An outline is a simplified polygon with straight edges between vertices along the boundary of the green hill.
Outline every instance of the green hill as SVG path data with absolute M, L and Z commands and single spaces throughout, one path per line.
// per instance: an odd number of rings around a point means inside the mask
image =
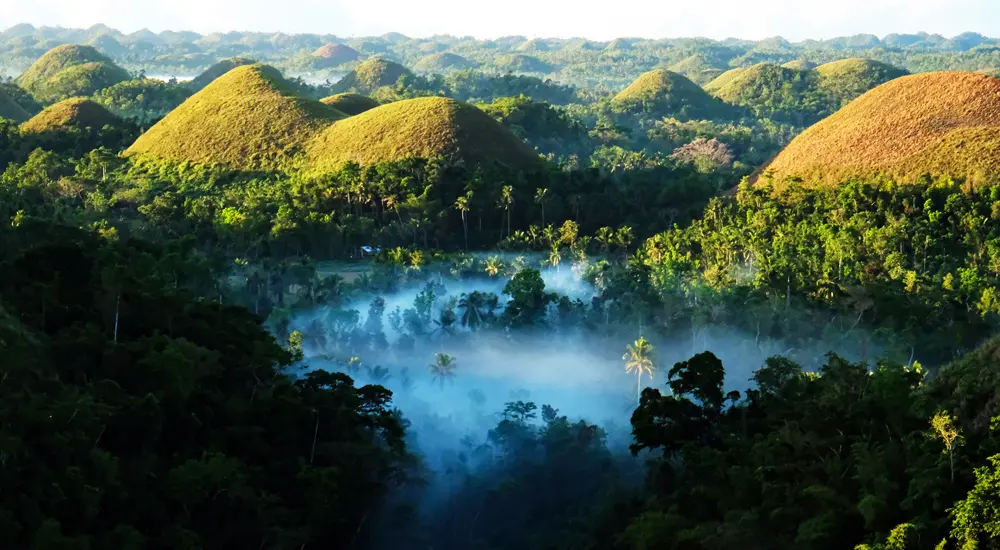
M 681 118 L 709 118 L 720 113 L 725 107 L 722 103 L 712 97 L 696 84 L 687 78 L 677 73 L 661 69 L 657 69 L 643 74 L 612 99 L 612 107 L 619 112 L 645 112 L 659 116 L 675 116 Z
M 708 92 L 712 94 L 727 85 L 733 80 L 743 73 L 746 69 L 739 67 L 724 72 L 708 83 L 704 85 L 704 89 Z
M 351 47 L 345 45 L 332 43 L 327 43 L 312 53 L 311 56 L 324 67 L 335 67 L 353 61 L 360 59 L 362 55 Z
M 463 57 L 453 53 L 445 52 L 440 52 L 429 55 L 422 58 L 415 63 L 413 67 L 414 71 L 421 73 L 443 74 L 450 71 L 459 70 L 464 70 L 474 68 L 476 64 Z
M 810 61 L 799 59 L 795 59 L 797 60 L 790 61 L 781 65 L 782 67 L 801 71 L 805 71 L 812 70 L 816 68 L 816 64 Z
M 30 117 L 29 113 L 22 108 L 19 104 L 9 97 L 0 89 L 0 118 L 10 120 L 16 122 L 23 122 L 29 119 Z
M 553 67 L 541 60 L 531 56 L 520 54 L 503 55 L 496 60 L 496 65 L 500 70 L 517 73 L 548 73 L 552 71 Z
M 120 120 L 102 106 L 86 98 L 71 98 L 52 105 L 46 108 L 40 113 L 21 125 L 22 132 L 39 134 L 48 132 L 71 129 L 82 129 L 86 128 L 99 129 L 105 126 L 116 124 Z
M 923 73 L 898 78 L 869 91 L 831 116 L 809 128 L 792 141 L 768 166 L 780 183 L 788 176 L 800 177 L 811 185 L 835 185 L 850 178 L 886 174 L 902 182 L 915 182 L 922 174 L 945 175 L 969 179 L 974 183 L 1000 183 L 1000 80 L 990 76 L 971 73 Z
M 818 76 L 818 85 L 820 89 L 834 97 L 839 103 L 836 107 L 844 105 L 871 89 L 888 81 L 908 74 L 906 71 L 884 63 L 867 59 L 853 58 L 833 62 L 818 66 L 814 70 Z
M 129 155 L 139 155 L 179 162 L 219 164 L 238 170 L 273 170 L 287 167 L 301 149 L 301 145 L 336 120 L 345 117 L 342 113 L 322 103 L 298 95 L 290 88 L 276 69 L 262 65 L 248 65 L 233 69 L 190 98 L 142 135 L 125 153 Z
M 342 93 L 322 99 L 321 102 L 347 115 L 352 116 L 357 115 L 379 106 L 378 102 L 366 96 L 352 93 Z
M 341 80 L 333 86 L 332 91 L 336 94 L 348 92 L 355 92 L 368 95 L 381 87 L 394 85 L 402 76 L 412 74 L 409 70 L 397 63 L 381 58 L 372 58 L 361 63 Z
M 28 113 L 29 117 L 40 112 L 42 107 L 28 92 L 13 82 L 0 82 L 0 95 L 4 95 L 18 105 L 22 109 Z
M 725 82 L 720 85 L 711 82 L 710 87 L 714 96 L 730 104 L 748 108 L 755 116 L 779 119 L 799 125 L 807 125 L 826 115 L 829 109 L 829 100 L 815 87 L 816 74 L 810 71 L 802 71 L 791 69 L 768 63 L 762 63 L 748 68 L 738 73 L 721 75 L 717 80 L 725 78 Z
M 545 40 L 537 39 L 531 39 L 522 43 L 517 46 L 516 50 L 522 52 L 541 52 L 548 51 L 551 49 L 549 45 Z
M 63 45 L 50 50 L 40 58 L 17 79 L 17 84 L 26 90 L 41 103 L 50 103 L 74 96 L 85 96 L 131 78 L 129 73 L 116 65 L 108 58 L 91 46 Z
M 220 77 L 237 67 L 256 64 L 254 60 L 242 57 L 234 57 L 217 62 L 198 76 L 191 80 L 188 85 L 191 90 L 196 92 L 201 90 Z
M 694 54 L 670 66 L 669 70 L 676 73 L 682 74 L 699 85 L 703 85 L 708 83 L 722 74 L 723 70 L 713 66 L 710 60 L 705 56 L 701 54 Z
M 523 142 L 489 116 L 474 106 L 447 98 L 429 97 L 394 102 L 337 122 L 322 133 L 307 147 L 308 167 L 313 171 L 323 172 L 334 170 L 348 162 L 354 162 L 364 165 L 410 158 L 430 158 L 442 156 L 472 164 L 497 162 L 516 167 L 528 168 L 539 165 L 539 158 Z

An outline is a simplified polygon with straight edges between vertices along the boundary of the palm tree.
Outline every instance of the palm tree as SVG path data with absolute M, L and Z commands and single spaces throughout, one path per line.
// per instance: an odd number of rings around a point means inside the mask
M 545 204 L 547 201 L 549 190 L 546 188 L 537 188 L 534 199 L 537 204 L 541 207 L 541 216 L 542 226 L 545 226 Z
M 473 192 L 469 191 L 466 195 L 458 197 L 455 204 L 455 208 L 460 211 L 463 226 L 463 230 L 465 241 L 465 248 L 468 252 L 468 236 L 466 216 L 467 213 L 470 209 L 471 200 L 473 196 Z
M 474 291 L 471 293 L 462 295 L 458 302 L 458 308 L 462 311 L 461 318 L 461 322 L 462 326 L 467 327 L 474 331 L 482 324 L 483 318 L 482 308 L 485 306 L 485 296 L 480 291 Z
M 500 273 L 504 266 L 502 261 L 499 257 L 495 256 L 491 256 L 487 261 L 485 266 L 485 270 L 491 277 L 496 276 Z
M 435 362 L 429 365 L 430 371 L 434 380 L 438 380 L 442 389 L 446 380 L 452 380 L 455 375 L 455 357 L 444 353 L 436 353 L 435 358 Z
M 512 185 L 502 186 L 501 193 L 501 197 L 499 203 L 499 205 L 505 209 L 507 220 L 507 231 L 509 237 L 511 230 L 511 208 L 514 202 Z
M 626 352 L 621 358 L 626 361 L 625 368 L 628 373 L 636 373 L 637 377 L 637 402 L 641 397 L 641 378 L 644 372 L 648 373 L 651 379 L 656 368 L 652 359 L 654 347 L 643 337 L 640 337 L 635 343 L 627 346 Z

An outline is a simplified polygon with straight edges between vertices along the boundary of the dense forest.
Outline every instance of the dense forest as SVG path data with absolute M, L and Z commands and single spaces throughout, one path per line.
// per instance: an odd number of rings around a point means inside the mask
M 992 164 L 1000 136 L 1000 80 L 974 72 L 1000 66 L 998 41 L 974 34 L 862 36 L 807 42 L 682 39 L 613 41 L 376 37 L 345 40 L 332 36 L 87 30 L 18 26 L 0 32 L 0 65 L 13 77 L 0 85 L 0 480 L 0 540 L 9 548 L 88 550 L 192 549 L 639 550 L 995 548 L 1000 544 L 1000 339 L 1000 169 Z

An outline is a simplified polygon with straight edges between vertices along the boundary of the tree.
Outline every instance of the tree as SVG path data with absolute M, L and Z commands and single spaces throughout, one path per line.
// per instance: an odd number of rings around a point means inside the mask
M 469 328 L 475 332 L 483 323 L 483 309 L 486 305 L 485 300 L 485 295 L 477 290 L 470 293 L 463 293 L 458 302 L 458 307 L 461 311 L 461 325 Z
M 438 352 L 435 356 L 435 362 L 429 365 L 430 370 L 433 379 L 439 381 L 442 390 L 446 381 L 452 381 L 455 375 L 456 361 L 454 356 Z
M 633 343 L 627 346 L 626 352 L 621 358 L 626 362 L 625 368 L 628 373 L 634 373 L 637 377 L 637 402 L 641 399 L 641 379 L 644 372 L 652 378 L 655 368 L 653 361 L 653 355 L 654 347 L 643 337 L 641 337 Z
M 507 225 L 507 235 L 510 236 L 511 232 L 511 210 L 514 202 L 513 187 L 509 185 L 501 187 L 501 195 L 499 205 L 506 211 Z
M 473 191 L 468 191 L 465 196 L 461 196 L 456 199 L 455 208 L 460 211 L 463 227 L 463 231 L 465 243 L 465 249 L 468 250 L 468 234 L 466 214 L 470 210 L 470 206 L 473 195 Z
M 952 484 L 955 480 L 955 470 L 953 449 L 961 443 L 960 434 L 959 430 L 954 425 L 953 419 L 944 410 L 934 415 L 931 420 L 931 426 L 934 433 L 944 444 L 947 453 L 949 457 L 950 472 Z
M 545 220 L 545 205 L 548 201 L 549 191 L 547 188 L 537 188 L 534 199 L 536 203 L 540 206 L 541 210 L 541 220 L 543 228 L 546 225 Z
M 545 315 L 547 306 L 554 300 L 554 295 L 545 291 L 545 284 L 538 270 L 529 268 L 519 270 L 504 287 L 503 293 L 512 297 L 503 314 L 508 327 L 525 327 L 540 324 Z

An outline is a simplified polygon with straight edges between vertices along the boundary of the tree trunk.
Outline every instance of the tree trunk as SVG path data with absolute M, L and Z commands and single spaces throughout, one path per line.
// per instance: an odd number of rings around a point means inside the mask
M 113 338 L 115 343 L 117 343 L 118 329 L 119 323 L 120 301 L 120 290 L 119 290 L 116 297 L 116 307 L 114 327 L 114 334 Z
M 641 402 L 641 374 L 642 372 L 640 368 L 638 373 L 637 380 L 637 403 Z

